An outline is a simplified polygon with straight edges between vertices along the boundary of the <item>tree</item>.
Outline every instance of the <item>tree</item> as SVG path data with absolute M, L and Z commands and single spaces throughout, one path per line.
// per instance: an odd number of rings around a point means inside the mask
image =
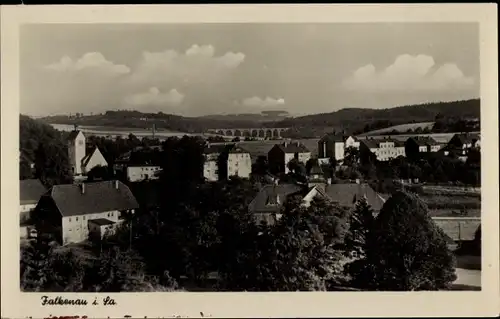
M 227 286 L 232 290 L 269 291 L 292 291 L 327 290 L 339 280 L 338 276 L 342 273 L 338 263 L 341 257 L 341 253 L 337 246 L 341 243 L 345 234 L 345 225 L 346 211 L 330 203 L 319 200 L 313 201 L 309 207 L 305 207 L 300 204 L 300 199 L 291 199 L 287 203 L 282 216 L 275 225 L 249 228 L 244 234 L 247 246 L 243 254 L 237 254 L 232 261 L 228 261 L 226 266 L 221 273 Z
M 373 211 L 364 198 L 357 203 L 357 204 L 349 219 L 349 229 L 345 238 L 344 242 L 346 255 L 350 256 L 354 253 L 358 256 L 363 256 L 367 242 L 366 241 L 368 233 L 373 226 L 374 220 L 374 215 Z
M 69 167 L 69 161 L 67 153 L 62 145 L 63 144 L 53 143 L 44 144 L 40 143 L 35 153 L 35 169 L 36 167 L 35 177 L 41 180 L 43 184 L 49 187 L 56 184 L 62 184 L 71 183 L 72 179 Z
M 99 180 L 111 180 L 115 179 L 110 168 L 105 166 L 100 166 L 100 165 L 92 168 L 87 174 L 87 181 L 92 182 L 90 181 Z
M 447 289 L 456 278 L 454 267 L 454 256 L 447 246 L 444 233 L 432 220 L 425 205 L 416 195 L 398 191 L 386 202 L 374 222 L 372 229 L 368 232 L 366 240 L 365 257 L 350 265 L 350 273 L 353 278 L 353 285 L 368 290 L 403 291 Z
M 360 154 L 359 149 L 351 146 L 346 149 L 344 159 L 344 163 L 349 166 L 352 166 L 360 162 Z

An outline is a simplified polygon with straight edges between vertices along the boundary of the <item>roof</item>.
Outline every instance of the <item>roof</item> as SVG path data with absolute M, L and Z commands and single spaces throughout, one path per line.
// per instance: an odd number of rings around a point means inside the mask
M 454 137 L 459 139 L 463 144 L 470 143 L 471 143 L 480 139 L 480 138 L 479 134 L 475 133 L 456 133 Z
M 360 139 L 360 143 L 364 144 L 366 147 L 370 149 L 374 148 L 378 148 L 379 146 L 377 140 L 375 140 L 371 138 L 366 138 L 368 139 Z
M 375 139 L 371 138 L 361 139 L 359 141 L 364 144 L 370 149 L 375 148 L 380 148 L 380 144 L 390 142 L 394 143 L 395 148 L 396 147 L 403 147 L 404 143 L 398 140 L 389 137 L 387 138 L 379 138 Z
M 208 144 L 204 149 L 204 154 L 217 154 L 223 152 L 226 146 L 225 144 L 220 144 L 214 145 Z
M 470 218 L 466 217 L 460 218 L 452 217 L 448 218 L 444 217 L 439 218 L 433 217 L 434 223 L 442 229 L 446 235 L 450 237 L 452 240 L 457 241 L 465 240 L 467 241 L 474 240 L 477 231 L 481 224 L 481 218 Z
M 110 225 L 115 224 L 115 222 L 108 219 L 102 218 L 99 218 L 95 219 L 91 219 L 87 222 L 92 223 L 94 223 L 100 226 L 106 225 Z
M 95 146 L 91 152 L 90 152 L 81 160 L 82 166 L 87 166 L 88 163 L 96 151 L 97 149 L 97 145 L 96 148 Z
M 385 202 L 385 199 L 376 192 L 367 184 L 355 184 L 351 183 L 349 184 L 333 184 L 325 185 L 323 189 L 324 193 L 333 201 L 337 203 L 341 206 L 350 207 L 354 207 L 357 201 L 365 197 L 367 202 L 373 210 L 378 211 L 381 209 Z
M 310 151 L 306 146 L 299 142 L 285 142 L 281 144 L 277 144 L 278 147 L 286 153 L 310 153 Z
M 240 154 L 249 154 L 249 152 L 243 148 L 239 146 L 235 146 L 229 150 L 229 153 Z
M 78 135 L 81 131 L 79 130 L 75 130 L 71 131 L 68 137 L 68 140 L 75 140 Z
M 138 204 L 134 196 L 128 186 L 119 181 L 101 181 L 92 183 L 76 184 L 54 185 L 51 189 L 50 194 L 61 214 L 65 217 L 69 216 L 89 214 L 117 210 L 125 210 L 138 208 Z M 118 188 L 115 187 L 117 182 Z M 82 193 L 82 187 L 84 190 Z
M 330 133 L 323 136 L 320 141 L 323 142 L 345 142 L 345 140 L 350 136 L 348 136 L 341 134 L 334 133 Z
M 439 143 L 431 137 L 429 136 L 419 136 L 417 137 L 412 137 L 408 138 L 414 140 L 417 144 L 417 145 L 421 146 L 434 145 L 439 145 Z
M 26 179 L 24 180 L 20 180 L 20 202 L 22 205 L 29 204 L 36 204 L 40 198 L 47 190 L 43 185 L 40 180 L 36 179 Z
M 249 210 L 256 213 L 263 212 L 276 212 L 280 210 L 281 206 L 286 200 L 288 196 L 299 193 L 303 190 L 303 187 L 293 184 L 280 184 L 278 185 L 267 185 L 261 188 L 261 189 L 249 206 Z
M 323 171 L 320 166 L 318 162 L 318 160 L 314 160 L 314 162 L 309 173 L 311 175 L 323 175 Z

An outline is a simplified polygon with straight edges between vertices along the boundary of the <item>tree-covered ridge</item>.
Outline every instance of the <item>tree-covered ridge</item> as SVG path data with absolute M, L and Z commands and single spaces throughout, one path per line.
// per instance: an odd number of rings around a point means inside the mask
M 164 129 L 183 132 L 194 133 L 204 132 L 209 129 L 222 128 L 269 127 L 290 127 L 307 131 L 298 133 L 301 137 L 318 136 L 324 134 L 324 128 L 330 129 L 334 128 L 347 130 L 351 132 L 365 132 L 400 124 L 435 121 L 437 116 L 447 119 L 472 118 L 479 118 L 480 112 L 480 99 L 473 99 L 464 101 L 440 102 L 402 106 L 384 109 L 345 108 L 331 113 L 316 114 L 277 121 L 271 121 L 267 122 L 248 120 L 237 121 L 233 119 L 225 121 L 222 116 L 217 118 L 204 116 L 200 117 L 187 117 L 162 113 L 145 113 L 130 110 L 108 111 L 102 114 L 91 115 L 55 116 L 43 118 L 47 123 L 62 124 L 72 124 L 96 126 L 124 127 L 152 129 L 153 123 L 157 129 Z M 368 123 L 369 127 L 365 127 Z
M 66 140 L 67 136 L 56 130 L 52 126 L 22 115 L 20 117 L 20 136 L 19 140 L 20 144 L 20 179 L 38 178 L 47 186 L 49 187 L 55 184 L 60 184 L 70 182 L 71 177 Z M 34 168 L 31 167 L 34 163 Z

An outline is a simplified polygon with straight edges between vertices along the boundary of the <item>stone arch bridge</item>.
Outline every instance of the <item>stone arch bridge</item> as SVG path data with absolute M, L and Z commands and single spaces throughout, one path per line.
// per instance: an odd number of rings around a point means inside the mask
M 273 138 L 277 138 L 281 137 L 281 133 L 290 129 L 291 128 L 238 128 L 234 129 L 210 129 L 206 131 L 209 133 L 223 136 L 242 137 L 256 137 L 267 138 L 265 137 Z

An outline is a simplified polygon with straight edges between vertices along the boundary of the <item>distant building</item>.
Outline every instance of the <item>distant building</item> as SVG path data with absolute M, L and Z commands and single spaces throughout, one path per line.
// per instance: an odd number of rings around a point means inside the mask
M 63 245 L 81 242 L 88 239 L 91 231 L 96 229 L 96 224 L 113 228 L 124 220 L 124 216 L 128 213 L 133 214 L 138 207 L 138 203 L 129 188 L 120 181 L 103 181 L 99 182 L 76 184 L 54 185 L 46 194 L 42 196 L 33 214 L 37 227 L 40 231 L 52 233 Z
M 252 171 L 252 160 L 249 152 L 239 146 L 235 146 L 229 150 L 227 157 L 227 173 L 228 177 L 237 176 L 243 178 L 249 178 Z
M 318 142 L 318 158 L 334 158 L 338 161 L 342 161 L 345 156 L 345 150 L 350 147 L 358 149 L 360 144 L 358 140 L 354 137 L 341 134 L 332 133 L 324 136 Z
M 370 153 L 374 154 L 378 161 L 387 161 L 396 158 L 400 156 L 406 156 L 405 148 L 404 143 L 389 137 L 381 139 L 366 138 L 360 140 L 360 156 L 365 158 L 371 155 Z
M 203 152 L 204 156 L 203 177 L 208 181 L 219 181 L 219 166 L 220 158 L 223 148 L 219 145 L 215 145 L 207 144 Z
M 418 157 L 419 154 L 426 153 L 437 152 L 441 149 L 442 145 L 436 141 L 431 137 L 424 137 L 418 136 L 416 137 L 411 137 L 406 140 L 405 145 L 405 152 L 407 157 Z
M 20 180 L 20 215 L 21 237 L 24 238 L 29 237 L 30 227 L 31 212 L 35 209 L 39 200 L 43 194 L 47 191 L 45 187 L 38 179 L 29 179 L 25 180 Z
M 161 150 L 161 146 L 153 146 L 145 148 L 143 147 L 138 147 L 133 150 L 123 154 L 118 158 L 116 159 L 113 167 L 116 172 L 122 174 L 128 182 L 138 182 L 146 180 L 158 180 L 162 171 L 161 163 L 161 157 L 159 151 Z
M 162 170 L 159 165 L 147 164 L 131 164 L 126 167 L 126 176 L 128 181 L 133 182 L 137 182 L 147 180 L 154 180 L 159 179 L 160 174 Z
M 277 144 L 272 147 L 268 153 L 268 160 L 269 166 L 271 173 L 275 174 L 282 173 L 289 173 L 288 163 L 294 159 L 304 164 L 311 158 L 311 151 L 306 147 L 302 144 L 298 142 L 285 142 L 281 144 Z
M 347 149 L 351 147 L 353 147 L 357 149 L 359 149 L 360 145 L 360 143 L 358 139 L 356 137 L 352 136 L 348 136 L 345 140 L 345 149 Z
M 93 168 L 97 166 L 107 166 L 108 164 L 97 146 L 88 154 L 86 154 L 86 139 L 83 132 L 76 129 L 69 133 L 68 142 L 68 153 L 70 165 L 73 175 L 78 176 L 84 175 L 90 171 Z
M 458 133 L 460 134 L 455 134 L 450 140 L 447 145 L 450 149 L 459 149 L 463 151 L 461 152 L 465 155 L 469 149 L 474 148 L 480 148 L 480 135 L 475 133 Z

